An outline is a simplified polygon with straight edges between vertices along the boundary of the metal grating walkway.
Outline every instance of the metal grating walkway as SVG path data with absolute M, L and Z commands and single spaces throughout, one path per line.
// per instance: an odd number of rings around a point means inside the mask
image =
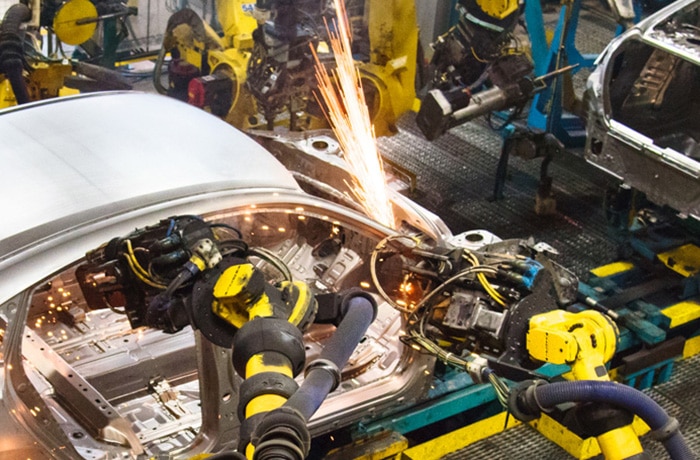
M 501 137 L 483 122 L 472 122 L 455 128 L 433 142 L 426 141 L 416 126 L 412 114 L 401 119 L 399 135 L 379 139 L 380 148 L 384 156 L 416 174 L 418 191 L 414 199 L 443 218 L 454 233 L 475 229 L 486 229 L 503 238 L 533 237 L 538 241 L 545 241 L 561 253 L 557 260 L 582 277 L 591 268 L 613 261 L 616 257 L 616 245 L 608 235 L 603 212 L 603 196 L 608 178 L 588 165 L 576 154 L 567 153 L 554 160 L 550 167 L 550 174 L 554 179 L 553 189 L 557 203 L 557 213 L 552 216 L 538 216 L 534 210 L 535 196 L 539 178 L 540 159 L 526 160 L 511 156 L 503 200 L 492 200 L 496 169 L 501 147 Z

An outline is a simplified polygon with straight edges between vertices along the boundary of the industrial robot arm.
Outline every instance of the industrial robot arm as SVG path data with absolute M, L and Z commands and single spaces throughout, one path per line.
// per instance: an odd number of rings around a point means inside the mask
M 284 263 L 265 250 L 248 247 L 236 229 L 222 224 L 211 224 L 196 216 L 175 216 L 106 243 L 88 254 L 82 278 L 97 283 L 91 290 L 103 296 L 106 305 L 122 305 L 132 327 L 151 326 L 173 334 L 190 324 L 211 342 L 222 347 L 232 347 L 233 368 L 243 380 L 239 394 L 238 414 L 241 424 L 238 450 L 249 458 L 304 459 L 308 453 L 310 438 L 306 423 L 330 392 L 339 384 L 342 369 L 376 315 L 376 303 L 371 295 L 357 288 L 314 296 L 307 284 L 293 279 Z M 338 328 L 318 358 L 306 365 L 306 353 L 302 333 L 313 321 L 334 323 Z M 251 258 L 265 260 L 285 278 L 273 286 Z M 294 379 L 306 368 L 305 379 L 300 387 Z
M 448 129 L 481 115 L 522 104 L 528 100 L 533 90 L 533 83 L 530 77 L 533 67 L 529 59 L 524 53 L 514 35 L 520 13 L 518 0 L 490 1 L 459 0 L 457 4 L 458 23 L 431 45 L 434 51 L 430 64 L 432 75 L 427 94 L 422 98 L 421 106 L 416 119 L 419 127 L 428 140 L 434 140 Z
M 534 94 L 538 82 L 530 77 L 532 66 L 523 55 L 508 55 L 493 62 L 485 72 L 487 78 L 467 86 L 458 85 L 446 90 L 437 88 L 430 90 L 422 100 L 420 109 L 416 117 L 416 122 L 421 131 L 428 140 L 433 140 L 440 136 L 449 129 L 488 113 L 523 104 Z M 488 89 L 483 89 L 482 84 L 489 80 L 493 86 Z
M 533 65 L 516 31 L 520 12 L 519 4 L 516 0 L 494 1 L 458 1 L 457 8 L 459 15 L 458 24 L 432 44 L 434 52 L 431 62 L 433 76 L 426 93 L 422 98 L 416 122 L 421 131 L 428 140 L 434 140 L 451 128 L 488 114 L 513 109 L 508 121 L 516 115 L 535 94 L 545 89 L 551 79 L 574 68 L 568 66 L 534 78 Z
M 678 422 L 669 416 L 652 400 L 634 388 L 611 382 L 605 365 L 614 355 L 619 334 L 616 324 L 606 315 L 597 311 L 587 310 L 576 313 L 560 310 L 534 315 L 530 320 L 526 346 L 531 358 L 543 362 L 557 364 L 568 364 L 572 371 L 564 376 L 572 380 L 568 382 L 549 383 L 541 380 L 527 380 L 520 383 L 509 393 L 508 409 L 520 420 L 527 421 L 539 417 L 543 411 L 548 411 L 558 404 L 573 402 L 578 403 L 566 412 L 584 434 L 596 437 L 602 452 L 607 459 L 651 459 L 650 455 L 645 452 L 632 425 L 634 415 L 639 415 L 652 429 L 674 459 L 685 459 L 696 458 L 688 448 L 679 430 Z
M 468 372 L 476 382 L 491 382 L 500 402 L 520 420 L 530 421 L 562 402 L 577 402 L 572 408 L 565 408 L 562 417 L 575 421 L 575 429 L 583 436 L 596 438 L 605 457 L 609 459 L 648 459 L 632 426 L 633 415 L 640 415 L 660 437 L 674 458 L 692 458 L 678 430 L 678 424 L 639 391 L 627 386 L 610 382 L 606 366 L 616 351 L 619 333 L 616 325 L 610 317 L 598 311 L 586 310 L 575 313 L 563 309 L 576 303 L 578 280 L 543 254 L 544 248 L 521 240 L 507 240 L 477 247 L 437 248 L 424 246 L 421 241 L 402 236 L 379 245 L 379 258 L 390 267 L 392 258 L 401 258 L 406 273 L 395 306 L 408 314 L 406 342 L 435 356 L 445 364 Z M 570 382 L 549 383 L 537 371 L 545 363 L 569 365 L 571 370 L 563 376 Z M 519 383 L 510 389 L 502 377 Z M 462 240 L 471 241 L 468 234 Z

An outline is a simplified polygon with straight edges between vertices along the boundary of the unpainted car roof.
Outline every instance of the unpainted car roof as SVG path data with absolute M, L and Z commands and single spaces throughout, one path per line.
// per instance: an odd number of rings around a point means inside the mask
M 92 211 L 94 215 L 116 213 L 135 206 L 146 206 L 166 196 L 173 197 L 219 190 L 269 188 L 299 190 L 299 186 L 286 168 L 261 146 L 243 133 L 204 111 L 167 97 L 154 94 L 125 93 L 97 93 L 24 105 L 0 112 L 0 195 L 2 199 L 3 221 L 0 227 L 0 258 L 22 245 L 32 243 L 24 239 L 49 236 L 36 229 Z

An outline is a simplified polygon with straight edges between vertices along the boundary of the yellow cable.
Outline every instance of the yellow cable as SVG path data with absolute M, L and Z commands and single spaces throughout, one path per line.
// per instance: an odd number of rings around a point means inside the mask
M 504 307 L 507 307 L 505 300 L 501 294 L 496 291 L 493 287 L 488 281 L 483 273 L 479 273 L 477 276 L 485 291 L 499 304 Z
M 507 306 L 505 299 L 500 293 L 498 293 L 488 281 L 484 273 L 478 273 L 477 278 L 486 292 L 500 305 L 506 308 Z M 474 254 L 465 251 L 465 258 L 475 267 L 479 266 L 480 264 L 477 258 Z
M 130 240 L 126 240 L 127 249 L 127 253 L 125 255 L 127 261 L 134 274 L 142 281 L 150 286 L 161 289 L 167 288 L 167 286 L 163 284 L 158 283 L 152 280 L 149 275 L 138 262 L 135 256 L 132 245 Z
M 165 289 L 167 287 L 164 285 L 158 284 L 143 276 L 139 273 L 130 257 L 128 255 L 124 255 L 133 272 L 139 279 L 150 286 L 161 289 Z
M 136 258 L 131 241 L 127 239 L 125 241 L 127 248 L 127 253 L 129 257 L 134 265 L 135 269 L 137 269 L 140 274 L 145 277 L 149 277 L 150 276 L 146 270 L 142 267 Z
M 473 56 L 478 62 L 485 63 L 489 63 L 489 61 L 483 59 L 478 56 L 475 51 L 473 47 L 470 47 L 470 50 Z

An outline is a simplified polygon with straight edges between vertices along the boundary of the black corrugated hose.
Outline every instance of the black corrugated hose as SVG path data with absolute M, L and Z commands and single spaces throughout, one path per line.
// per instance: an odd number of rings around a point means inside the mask
M 30 102 L 30 99 L 23 73 L 26 63 L 23 48 L 23 43 L 20 29 L 21 23 L 31 20 L 31 11 L 26 5 L 19 3 L 11 6 L 6 12 L 0 25 L 0 73 L 4 73 L 10 83 L 18 105 Z
M 255 446 L 254 460 L 300 460 L 305 458 L 310 448 L 310 435 L 306 426 L 307 421 L 317 410 L 330 392 L 334 390 L 340 380 L 340 372 L 377 314 L 377 306 L 373 298 L 365 293 L 359 292 L 352 295 L 345 304 L 343 318 L 334 334 L 326 344 L 318 359 L 309 364 L 303 383 L 281 408 L 269 412 L 257 427 L 254 439 Z

